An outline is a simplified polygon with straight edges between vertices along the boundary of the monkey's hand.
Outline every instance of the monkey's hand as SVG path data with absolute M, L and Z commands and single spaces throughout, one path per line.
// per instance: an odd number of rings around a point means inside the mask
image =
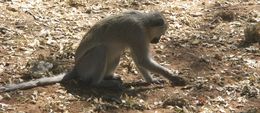
M 169 79 L 172 83 L 171 84 L 175 86 L 184 86 L 188 83 L 187 82 L 184 78 L 177 76 L 173 76 Z
M 175 86 L 185 86 L 187 83 L 185 79 L 181 77 L 176 75 L 177 74 L 172 74 L 174 73 L 170 70 L 164 69 L 165 71 L 161 74 L 170 81 L 171 81 L 171 84 Z
M 166 83 L 166 81 L 162 79 L 153 78 L 152 81 L 151 81 L 148 83 L 155 84 L 162 84 Z
M 141 80 L 136 82 L 137 83 L 132 84 L 131 86 L 135 85 L 136 86 L 143 86 L 141 85 L 145 86 L 153 84 L 160 85 L 162 85 L 167 82 L 163 79 L 151 78 L 151 81 L 148 81 L 144 80 L 146 81 Z

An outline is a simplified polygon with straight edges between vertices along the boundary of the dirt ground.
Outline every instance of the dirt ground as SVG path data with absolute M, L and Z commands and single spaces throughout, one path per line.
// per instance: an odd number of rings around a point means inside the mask
M 166 17 L 169 24 L 169 28 L 159 44 L 151 45 L 152 54 L 155 60 L 165 67 L 169 68 L 180 76 L 186 78 L 189 83 L 185 86 L 173 86 L 168 83 L 147 85 L 142 83 L 142 77 L 135 67 L 128 50 L 123 54 L 116 73 L 120 75 L 124 83 L 125 89 L 120 91 L 87 87 L 79 87 L 75 81 L 68 82 L 67 84 L 56 84 L 24 90 L 15 91 L 0 93 L 0 113 L 84 113 L 93 112 L 116 113 L 210 113 L 260 113 L 260 43 L 256 43 L 246 46 L 240 46 L 245 38 L 244 31 L 246 26 L 260 22 L 260 0 L 254 0 L 144 0 L 92 0 L 94 1 L 83 0 L 0 0 L 0 86 L 12 83 L 16 83 L 53 75 L 71 70 L 73 64 L 74 52 L 78 45 L 83 35 L 98 21 L 107 16 L 130 10 L 138 10 L 144 12 L 156 10 L 161 11 Z

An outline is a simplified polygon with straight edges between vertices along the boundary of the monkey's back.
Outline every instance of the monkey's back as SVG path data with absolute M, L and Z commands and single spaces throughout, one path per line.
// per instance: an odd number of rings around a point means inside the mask
M 75 56 L 76 61 L 84 54 L 90 49 L 100 45 L 106 45 L 113 46 L 121 48 L 126 48 L 122 45 L 127 45 L 129 41 L 132 41 L 132 38 L 135 38 L 135 35 L 141 34 L 137 32 L 144 32 L 143 29 L 143 21 L 140 21 L 144 18 L 144 14 L 136 11 L 131 11 L 129 12 L 128 12 L 116 15 L 110 16 L 98 22 L 92 27 L 90 29 L 83 37 L 81 41 L 79 46 L 76 51 Z

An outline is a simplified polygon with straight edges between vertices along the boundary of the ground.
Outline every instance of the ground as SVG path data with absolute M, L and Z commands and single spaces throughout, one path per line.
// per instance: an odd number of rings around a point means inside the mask
M 166 17 L 169 24 L 169 28 L 159 44 L 151 45 L 152 54 L 155 60 L 164 66 L 170 69 L 180 76 L 186 78 L 189 83 L 185 86 L 173 86 L 167 82 L 163 84 L 150 84 L 152 85 L 141 84 L 142 78 L 140 74 L 136 69 L 127 50 L 123 55 L 116 72 L 120 75 L 126 88 L 122 91 L 109 90 L 86 87 L 79 87 L 73 80 L 67 84 L 56 84 L 24 90 L 20 90 L 8 92 L 0 93 L 0 112 L 11 113 L 38 113 L 61 112 L 70 113 L 103 112 L 119 113 L 126 112 L 133 113 L 140 112 L 149 113 L 153 112 L 160 113 L 188 113 L 192 112 L 211 113 L 260 113 L 260 43 L 254 43 L 246 47 L 240 46 L 244 39 L 244 30 L 246 26 L 260 22 L 260 2 L 256 0 L 175 0 L 116 0 L 112 1 L 96 0 L 91 1 L 77 0 L 0 0 L 0 80 L 0 86 L 12 83 L 17 83 L 69 71 L 73 65 L 74 52 L 78 45 L 83 35 L 98 21 L 107 16 L 130 10 L 137 10 L 145 12 L 156 10 L 161 11 Z

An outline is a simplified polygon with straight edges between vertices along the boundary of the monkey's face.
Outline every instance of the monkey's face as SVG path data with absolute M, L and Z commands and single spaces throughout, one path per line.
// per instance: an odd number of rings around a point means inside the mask
M 149 42 L 153 44 L 159 43 L 160 39 L 160 37 L 155 37 Z
M 159 27 L 151 28 L 150 30 L 150 34 L 151 40 L 150 38 L 150 43 L 155 44 L 159 42 L 162 35 L 164 35 L 166 30 L 165 26 L 161 26 Z

